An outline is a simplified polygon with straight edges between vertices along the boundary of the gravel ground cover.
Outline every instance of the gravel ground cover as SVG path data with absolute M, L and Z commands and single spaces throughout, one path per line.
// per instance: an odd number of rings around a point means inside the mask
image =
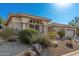
M 0 42 L 0 56 L 13 56 L 17 54 L 25 49 L 31 47 L 29 46 L 21 43 L 15 42 Z

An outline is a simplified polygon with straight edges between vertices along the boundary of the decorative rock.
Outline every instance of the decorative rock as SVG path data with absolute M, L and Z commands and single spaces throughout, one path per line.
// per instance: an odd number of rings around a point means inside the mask
M 58 44 L 58 42 L 56 41 L 51 41 L 53 42 L 51 43 Z
M 14 42 L 19 38 L 16 36 L 12 36 L 10 37 L 9 37 L 8 41 L 10 42 Z
M 53 47 L 57 47 L 58 46 L 58 42 L 56 41 L 52 41 L 53 45 Z
M 39 55 L 41 54 L 42 50 L 42 46 L 39 44 L 37 43 L 32 45 L 34 51 Z
M 33 50 L 29 48 L 29 49 L 26 50 L 24 55 L 29 56 L 36 56 L 37 55 L 35 51 L 31 51 Z
M 10 39 L 18 39 L 18 36 L 11 36 Z
M 4 41 L 0 36 L 0 41 L 3 42 Z

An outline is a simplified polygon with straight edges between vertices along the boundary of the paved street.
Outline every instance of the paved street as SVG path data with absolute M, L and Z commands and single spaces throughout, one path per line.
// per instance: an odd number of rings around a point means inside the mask
M 79 56 L 79 50 L 75 51 L 62 55 L 63 56 Z

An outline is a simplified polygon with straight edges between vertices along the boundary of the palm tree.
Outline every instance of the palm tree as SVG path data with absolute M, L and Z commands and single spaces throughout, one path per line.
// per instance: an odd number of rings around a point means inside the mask
M 79 22 L 79 17 L 75 17 L 74 19 L 69 22 L 69 25 L 74 26 L 79 26 L 77 25 Z
M 68 23 L 70 24 L 68 25 L 75 26 L 75 21 L 73 20 L 72 20 Z
M 79 35 L 79 17 L 75 17 L 74 19 L 69 22 L 69 25 L 76 27 L 76 33 L 78 37 Z

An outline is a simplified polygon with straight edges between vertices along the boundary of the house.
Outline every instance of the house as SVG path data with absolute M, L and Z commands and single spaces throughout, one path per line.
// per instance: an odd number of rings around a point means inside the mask
M 48 31 L 48 22 L 51 20 L 46 18 L 30 15 L 28 14 L 24 14 L 20 13 L 18 14 L 10 13 L 7 21 L 6 20 L 6 24 L 5 24 L 7 28 L 18 29 L 18 30 L 29 29 L 30 28 L 35 29 L 41 32 L 42 33 L 46 34 Z
M 54 31 L 58 32 L 60 30 L 65 30 L 65 37 L 76 37 L 76 28 L 75 27 L 63 24 L 55 23 L 51 23 L 50 25 L 49 23 L 48 29 L 49 33 L 50 31 Z

